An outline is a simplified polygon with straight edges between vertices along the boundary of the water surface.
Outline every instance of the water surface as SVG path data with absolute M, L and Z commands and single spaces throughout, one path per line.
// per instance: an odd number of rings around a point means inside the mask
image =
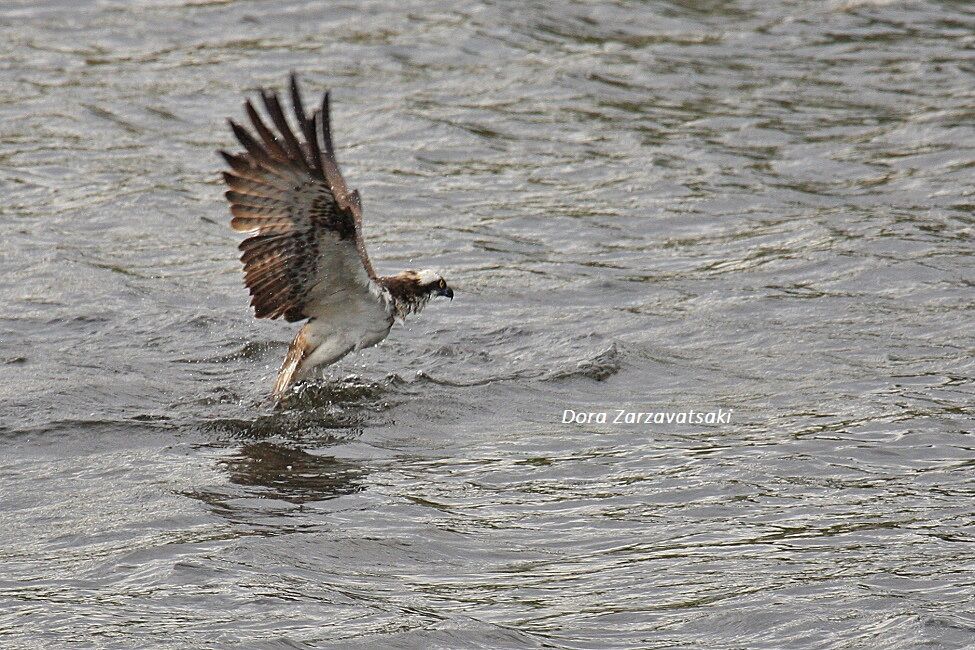
M 138 2 L 8 2 L 0 10 L 0 305 L 0 645 L 7 647 L 324 647 L 963 648 L 975 644 L 975 561 L 973 403 L 974 12 L 964 2 L 768 2 L 348 3 L 162 0 Z M 419 266 L 442 269 L 458 297 L 435 303 L 384 342 L 331 368 L 289 411 L 271 412 L 264 399 L 295 326 L 250 317 L 214 150 L 233 145 L 223 119 L 240 116 L 243 96 L 262 86 L 283 86 L 289 70 L 299 71 L 309 92 L 331 88 L 337 145 L 346 176 L 363 193 L 368 247 L 381 273 Z M 730 424 L 564 424 L 565 409 L 583 412 L 733 410 Z

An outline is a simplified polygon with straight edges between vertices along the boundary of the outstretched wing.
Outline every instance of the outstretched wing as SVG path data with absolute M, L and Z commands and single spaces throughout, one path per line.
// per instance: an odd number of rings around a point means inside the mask
M 236 230 L 253 234 L 240 244 L 241 258 L 256 317 L 274 319 L 282 316 L 291 323 L 327 310 L 328 301 L 348 298 L 349 291 L 366 296 L 375 276 L 361 236 L 361 205 L 357 191 L 348 189 L 335 160 L 329 120 L 329 96 L 325 93 L 320 107 L 309 116 L 305 113 L 295 75 L 291 74 L 290 93 L 299 134 L 291 129 L 276 93 L 262 89 L 261 100 L 272 125 L 268 126 L 249 100 L 243 104 L 255 134 L 232 120 L 228 121 L 244 151 L 235 154 L 220 152 L 232 170 L 222 175 L 230 189 L 225 193 L 233 218 L 230 225 Z

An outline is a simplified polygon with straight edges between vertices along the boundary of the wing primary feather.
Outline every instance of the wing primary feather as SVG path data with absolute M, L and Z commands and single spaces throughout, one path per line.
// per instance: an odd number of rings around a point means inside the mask
M 321 133 L 322 131 L 322 140 L 321 144 L 322 150 L 326 153 L 328 157 L 335 161 L 335 153 L 331 135 L 330 118 L 330 92 L 324 92 L 320 109 L 322 120 Z
M 307 161 L 293 132 L 288 124 L 281 107 L 277 94 L 271 91 L 263 91 L 262 96 L 265 106 L 272 120 L 284 139 L 284 147 L 292 161 L 302 163 L 306 166 L 309 166 Z
M 316 137 L 324 153 L 321 159 L 323 174 L 334 194 L 338 200 L 343 201 L 345 197 L 345 184 L 333 155 L 330 152 L 328 147 L 323 145 L 329 141 L 329 136 L 326 134 L 322 110 L 315 111 L 314 120 L 316 131 Z
M 242 146 L 245 148 L 248 153 L 255 161 L 271 163 L 272 160 L 270 156 L 245 128 L 230 118 L 228 122 L 233 132 Z
M 253 175 L 255 171 L 254 167 L 248 162 L 244 156 L 232 154 L 224 150 L 219 150 L 218 152 L 228 165 L 237 173 Z
M 290 91 L 293 108 L 300 128 L 307 143 L 307 151 L 314 170 L 319 173 L 322 173 L 321 154 L 315 136 L 315 130 L 313 125 L 309 121 L 304 109 L 296 74 L 292 73 L 290 77 Z
M 260 145 L 246 129 L 231 120 L 228 120 L 237 138 L 245 148 L 248 153 L 237 156 L 221 152 L 228 164 L 238 173 L 257 180 L 262 180 L 271 184 L 274 177 L 285 183 L 274 185 L 283 190 L 303 182 L 307 179 L 307 171 L 297 168 L 289 162 L 276 160 Z
M 246 112 L 254 128 L 264 143 L 271 155 L 282 161 L 287 161 L 288 155 L 281 146 L 272 132 L 264 123 L 260 116 L 249 99 L 244 104 Z
M 343 196 L 347 193 L 347 188 L 338 166 L 331 130 L 330 117 L 330 94 L 327 90 L 323 95 L 320 109 L 316 114 L 318 118 L 316 126 L 316 135 L 319 140 L 319 146 L 323 153 L 322 160 L 323 171 L 335 191 Z

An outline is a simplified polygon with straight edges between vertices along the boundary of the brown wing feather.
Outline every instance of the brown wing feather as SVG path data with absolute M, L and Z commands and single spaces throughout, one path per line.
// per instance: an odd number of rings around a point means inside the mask
M 329 122 L 327 92 L 320 109 L 310 116 L 305 114 L 296 77 L 291 74 L 290 93 L 299 135 L 290 128 L 277 94 L 262 90 L 261 99 L 270 122 L 266 123 L 250 101 L 245 102 L 245 111 L 256 136 L 243 126 L 231 120 L 229 125 L 244 150 L 236 154 L 221 153 L 231 169 L 222 175 L 229 189 L 225 194 L 233 217 L 230 225 L 237 231 L 254 233 L 240 244 L 246 284 L 252 296 L 252 305 L 258 318 L 284 318 L 290 322 L 307 318 L 316 301 L 331 293 L 323 284 L 349 284 L 364 290 L 375 274 L 365 249 L 361 228 L 361 203 L 357 192 L 348 190 L 335 159 Z
M 336 199 L 342 207 L 353 215 L 357 236 L 356 244 L 357 250 L 369 277 L 377 278 L 365 248 L 363 235 L 361 198 L 357 190 L 349 190 L 340 172 L 336 158 L 331 134 L 330 117 L 330 93 L 324 92 L 321 107 L 313 114 L 311 126 L 315 136 L 311 141 L 318 152 L 322 173 L 333 190 Z

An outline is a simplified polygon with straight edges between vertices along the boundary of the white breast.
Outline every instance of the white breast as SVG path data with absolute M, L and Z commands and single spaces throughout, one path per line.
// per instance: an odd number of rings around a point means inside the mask
M 387 337 L 393 323 L 391 301 L 384 290 L 378 287 L 375 292 L 364 293 L 360 291 L 335 289 L 326 300 L 320 301 L 311 315 L 313 319 L 309 322 L 305 330 L 312 353 L 302 365 L 302 375 L 306 376 L 312 368 L 334 363 L 350 352 L 375 345 Z

